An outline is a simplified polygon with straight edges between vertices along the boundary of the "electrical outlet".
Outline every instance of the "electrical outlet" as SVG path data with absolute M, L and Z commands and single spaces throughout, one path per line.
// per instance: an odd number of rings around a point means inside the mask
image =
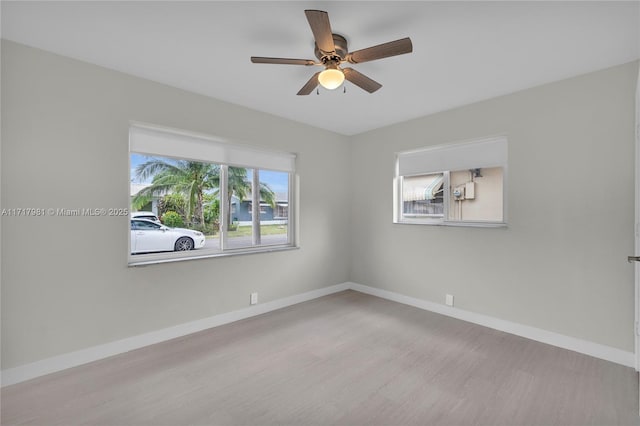
M 257 304 L 258 302 L 258 294 L 257 292 L 255 293 L 251 293 L 250 296 L 250 304 L 253 305 Z
M 454 296 L 449 294 L 446 294 L 445 302 L 447 306 L 451 306 L 451 308 L 454 304 Z

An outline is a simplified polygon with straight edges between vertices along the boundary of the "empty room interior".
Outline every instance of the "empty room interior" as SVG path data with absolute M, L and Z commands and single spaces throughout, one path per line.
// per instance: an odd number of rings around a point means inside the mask
M 1 17 L 1 423 L 13 425 L 638 425 L 640 206 L 640 1 L 503 2 L 229 1 L 1 1 Z

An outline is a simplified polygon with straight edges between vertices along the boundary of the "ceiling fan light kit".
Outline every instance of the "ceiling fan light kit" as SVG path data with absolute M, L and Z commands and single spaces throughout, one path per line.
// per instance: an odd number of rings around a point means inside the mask
M 316 65 L 324 66 L 325 70 L 314 74 L 300 90 L 296 95 L 309 95 L 319 84 L 329 90 L 333 90 L 341 86 L 345 79 L 366 91 L 372 93 L 380 89 L 382 85 L 352 68 L 340 68 L 343 63 L 355 64 L 395 56 L 412 52 L 412 43 L 409 37 L 348 53 L 347 38 L 332 32 L 327 12 L 316 10 L 304 10 L 315 40 L 315 55 L 320 62 L 308 59 L 273 58 L 267 57 L 250 57 L 253 63 L 281 64 L 292 65 L 303 65 L 307 66 Z
M 329 90 L 334 90 L 341 86 L 345 79 L 345 77 L 342 71 L 336 68 L 328 68 L 321 72 L 318 76 L 318 81 L 320 85 Z

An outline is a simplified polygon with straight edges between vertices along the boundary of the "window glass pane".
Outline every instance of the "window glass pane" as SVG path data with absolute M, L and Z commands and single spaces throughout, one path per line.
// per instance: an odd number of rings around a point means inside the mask
M 131 255 L 150 253 L 165 252 L 170 255 L 180 255 L 184 251 L 197 250 L 199 254 L 220 253 L 219 235 L 219 198 L 220 166 L 215 164 L 168 157 L 152 156 L 130 153 L 131 169 L 130 196 L 131 208 Z
M 503 167 L 493 167 L 491 168 L 479 168 L 470 170 L 450 171 L 450 200 L 448 217 L 449 221 L 480 221 L 503 222 Z
M 444 193 L 443 189 L 444 181 L 444 173 L 437 173 L 435 174 L 430 174 L 402 177 L 402 208 L 403 216 L 408 217 L 427 217 L 442 218 L 444 214 Z
M 285 172 L 278 172 L 274 171 L 260 170 L 259 174 L 260 178 L 260 223 L 261 245 L 280 245 L 288 243 L 288 221 L 289 199 L 289 174 Z
M 252 191 L 253 169 L 228 166 L 228 176 L 227 207 L 230 214 L 228 219 L 227 228 L 228 230 L 226 244 L 226 248 L 232 249 L 236 248 L 251 247 L 253 244 L 252 219 Z

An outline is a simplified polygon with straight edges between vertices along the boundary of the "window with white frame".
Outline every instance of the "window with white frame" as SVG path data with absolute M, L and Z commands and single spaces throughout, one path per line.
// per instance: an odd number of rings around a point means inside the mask
M 281 201 L 277 203 L 276 208 L 275 217 L 278 219 L 283 218 L 283 219 L 288 217 L 288 202 Z
M 271 151 L 216 140 L 211 137 L 139 124 L 130 126 L 130 191 L 132 212 L 148 212 L 159 221 L 142 218 L 140 213 L 132 213 L 129 231 L 129 264 L 134 265 L 290 248 L 294 246 L 293 219 L 289 213 L 284 217 L 275 215 L 279 204 L 293 205 L 292 191 L 295 171 L 295 154 Z
M 454 144 L 436 146 L 398 153 L 396 159 L 396 170 L 394 182 L 394 223 L 469 226 L 506 226 L 506 204 L 507 140 L 504 136 Z

